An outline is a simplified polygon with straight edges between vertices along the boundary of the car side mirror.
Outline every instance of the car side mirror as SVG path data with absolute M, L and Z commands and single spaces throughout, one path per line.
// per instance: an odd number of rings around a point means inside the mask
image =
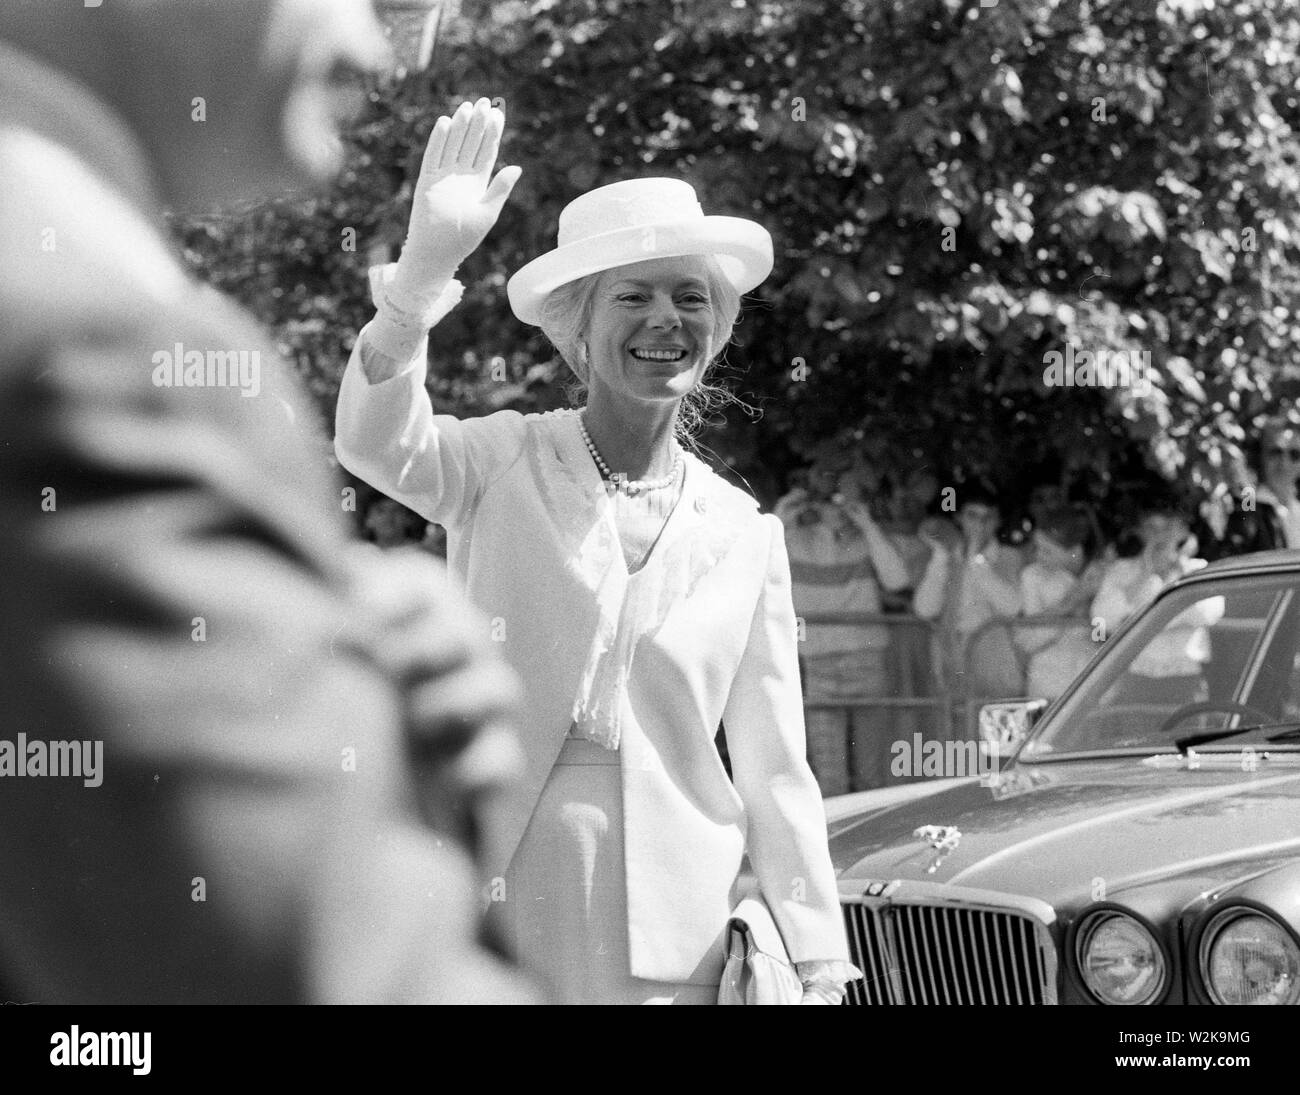
M 1001 760 L 1016 750 L 1049 705 L 1047 700 L 1042 698 L 1023 698 L 996 702 L 983 705 L 979 713 L 978 724 L 981 753 L 993 761 Z

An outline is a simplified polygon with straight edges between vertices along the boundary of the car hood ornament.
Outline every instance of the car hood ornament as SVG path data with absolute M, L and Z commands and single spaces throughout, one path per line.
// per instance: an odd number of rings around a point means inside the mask
M 934 859 L 926 869 L 927 874 L 933 874 L 948 855 L 958 847 L 962 834 L 956 826 L 925 825 L 914 830 L 913 836 L 924 841 L 937 853 Z

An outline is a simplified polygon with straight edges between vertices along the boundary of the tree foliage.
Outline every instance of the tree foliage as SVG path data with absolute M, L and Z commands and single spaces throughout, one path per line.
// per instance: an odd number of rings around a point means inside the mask
M 929 465 L 945 483 L 980 474 L 1013 489 L 1040 467 L 1102 499 L 1142 467 L 1203 496 L 1214 490 L 1262 414 L 1295 399 L 1300 195 L 1296 134 L 1300 121 L 1300 16 L 1287 0 L 999 0 L 989 8 L 973 0 L 541 0 L 470 5 L 442 31 L 432 71 L 377 88 L 351 135 L 347 170 L 326 195 L 177 225 L 200 273 L 237 294 L 274 327 L 324 407 L 330 408 L 351 341 L 369 313 L 363 267 L 401 241 L 418 156 L 434 119 L 463 98 L 500 98 L 508 115 L 503 160 L 526 170 L 498 227 L 462 270 L 466 300 L 434 333 L 432 391 L 442 404 L 463 413 L 560 405 L 567 375 L 539 334 L 511 316 L 503 289 L 508 274 L 552 245 L 560 208 L 583 190 L 628 177 L 671 174 L 694 183 L 708 212 L 755 217 L 776 239 L 777 268 L 748 304 L 723 371 L 763 416 L 733 414 L 704 440 L 769 500 L 800 467 L 837 464 L 853 451 L 884 472 Z M 1151 388 L 1045 387 L 1045 353 L 1064 349 L 1150 352 Z

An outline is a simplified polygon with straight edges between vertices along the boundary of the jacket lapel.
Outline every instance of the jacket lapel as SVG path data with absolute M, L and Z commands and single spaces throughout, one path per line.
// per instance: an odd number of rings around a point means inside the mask
M 661 602 L 653 627 L 658 628 L 674 601 L 689 596 L 696 586 L 726 555 L 757 514 L 757 502 L 740 491 L 730 487 L 699 459 L 688 453 L 685 457 L 687 467 L 682 497 L 667 524 L 649 564 L 658 569 L 662 589 Z

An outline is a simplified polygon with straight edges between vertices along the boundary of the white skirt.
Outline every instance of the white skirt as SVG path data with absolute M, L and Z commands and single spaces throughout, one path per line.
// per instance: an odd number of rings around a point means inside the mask
M 568 738 L 563 745 L 506 875 L 504 899 L 494 909 L 521 965 L 547 988 L 556 1002 L 568 1004 L 717 1004 L 717 986 L 650 981 L 630 976 L 621 776 L 618 754 L 586 740 Z

